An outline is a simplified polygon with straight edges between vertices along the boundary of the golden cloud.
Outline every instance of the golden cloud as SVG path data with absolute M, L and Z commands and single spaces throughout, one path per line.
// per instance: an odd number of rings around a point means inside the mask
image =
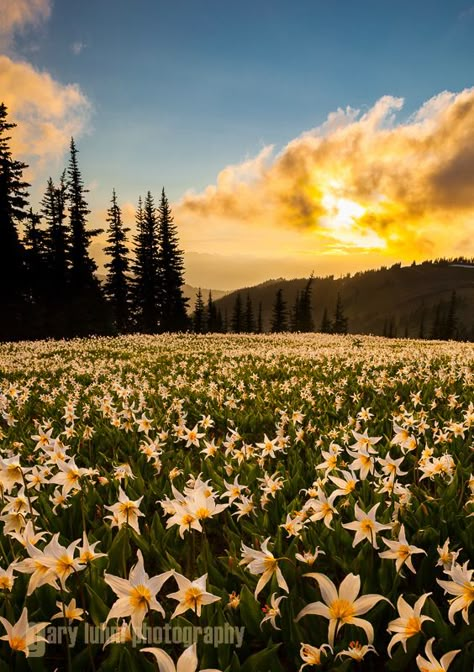
M 71 137 L 81 134 L 85 129 L 89 119 L 91 108 L 90 103 L 77 84 L 65 85 L 53 79 L 49 73 L 39 71 L 26 62 L 17 62 L 4 55 L 0 55 L 0 88 L 2 100 L 8 108 L 9 120 L 17 123 L 17 128 L 12 131 L 12 149 L 28 161 L 33 170 L 52 158 L 61 156 L 67 148 Z
M 29 25 L 35 27 L 50 17 L 51 9 L 51 0 L 0 0 L 0 42 L 4 46 L 8 43 L 16 32 L 20 31 Z
M 366 113 L 350 108 L 331 113 L 325 123 L 293 140 L 275 157 L 272 147 L 266 147 L 256 157 L 241 164 L 226 167 L 219 175 L 216 183 L 199 194 L 187 193 L 176 207 L 176 216 L 187 230 L 228 231 L 244 226 L 252 231 L 291 230 L 312 243 L 319 254 L 349 251 L 378 251 L 383 254 L 411 259 L 443 254 L 474 254 L 474 243 L 470 242 L 466 250 L 465 243 L 474 239 L 474 197 L 472 188 L 474 171 L 474 87 L 458 93 L 443 92 L 429 100 L 412 116 L 399 124 L 398 119 L 404 100 L 385 95 Z

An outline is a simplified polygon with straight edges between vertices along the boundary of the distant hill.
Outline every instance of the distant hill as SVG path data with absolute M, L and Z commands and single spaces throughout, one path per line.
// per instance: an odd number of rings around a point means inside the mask
M 198 288 L 187 284 L 183 285 L 183 292 L 185 297 L 190 299 L 189 304 L 189 312 L 193 312 L 195 307 L 196 295 L 198 291 Z M 222 290 L 218 290 L 205 288 L 201 288 L 201 290 L 204 302 L 207 302 L 209 293 L 211 291 L 213 300 L 218 300 L 225 296 L 228 292 Z
M 198 288 L 188 284 L 183 284 L 183 290 L 184 296 L 189 299 L 189 305 L 188 312 L 192 313 L 194 310 L 197 292 Z M 207 302 L 209 291 L 213 292 L 212 293 L 213 300 L 219 299 L 225 296 L 228 292 L 221 290 L 211 289 L 205 288 L 201 288 L 202 295 L 205 302 Z M 101 284 L 105 282 L 106 277 L 104 274 L 100 274 L 97 276 Z
M 441 303 L 441 312 L 447 313 L 452 292 L 456 290 L 457 302 L 457 315 L 464 331 L 461 336 L 472 339 L 474 332 L 474 260 L 457 259 L 430 261 L 403 267 L 399 263 L 393 266 L 349 275 L 341 278 L 315 276 L 312 287 L 313 318 L 317 331 L 320 327 L 325 307 L 332 320 L 338 293 L 340 294 L 349 324 L 349 333 L 372 334 L 382 335 L 387 329 L 387 325 L 392 324 L 393 335 L 419 337 L 421 323 L 424 322 L 424 335 L 429 338 L 437 307 Z M 256 314 L 261 301 L 263 330 L 269 332 L 276 291 L 281 288 L 288 307 L 292 309 L 298 292 L 304 288 L 308 279 L 280 280 L 268 281 L 259 285 L 231 292 L 216 302 L 223 315 L 227 314 L 230 321 L 236 296 L 240 292 L 243 298 L 249 293 Z

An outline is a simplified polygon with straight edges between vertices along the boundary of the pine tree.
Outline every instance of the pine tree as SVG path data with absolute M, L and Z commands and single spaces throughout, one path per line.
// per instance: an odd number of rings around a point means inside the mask
M 320 327 L 320 332 L 323 333 L 332 333 L 332 324 L 330 320 L 329 320 L 327 308 L 325 306 L 324 310 Z
M 66 171 L 63 171 L 58 186 L 55 186 L 51 176 L 48 180 L 46 190 L 41 203 L 41 212 L 46 223 L 47 269 L 47 280 L 48 288 L 45 300 L 48 317 L 47 336 L 60 337 L 70 334 L 70 321 L 75 318 L 71 313 L 70 307 L 71 299 L 71 289 L 69 269 L 70 249 L 69 233 L 67 225 L 66 200 L 67 191 L 66 176 Z
M 339 293 L 338 293 L 333 323 L 332 332 L 338 334 L 347 334 L 348 328 L 348 321 L 344 313 L 344 310 L 341 298 Z
M 40 228 L 41 217 L 30 209 L 29 215 L 24 225 L 24 240 L 29 309 L 28 328 L 28 338 L 43 338 L 49 336 L 48 306 L 47 302 L 48 288 L 48 262 L 47 233 Z
M 257 333 L 261 334 L 262 332 L 263 334 L 263 314 L 262 316 L 263 311 L 262 302 L 260 301 L 258 305 L 257 327 Z
M 108 272 L 104 288 L 104 292 L 112 307 L 115 326 L 119 333 L 126 332 L 130 325 L 130 310 L 129 281 L 127 275 L 129 268 L 128 249 L 126 243 L 126 235 L 131 229 L 123 225 L 121 210 L 117 202 L 115 188 L 112 194 L 111 205 L 108 210 L 107 214 L 108 230 L 107 245 L 104 249 L 104 253 L 112 258 L 104 265 Z
M 453 290 L 444 327 L 443 339 L 448 340 L 456 340 L 458 335 L 458 328 L 457 305 L 457 297 L 456 292 L 457 291 Z
M 28 165 L 12 158 L 9 143 L 11 138 L 6 134 L 17 125 L 7 121 L 7 107 L 1 102 L 0 107 L 0 302 L 2 314 L 0 321 L 0 340 L 8 340 L 20 338 L 26 335 L 25 328 L 28 322 L 25 318 L 27 306 L 26 291 L 25 255 L 23 246 L 20 242 L 17 229 L 18 223 L 24 221 L 28 215 L 27 207 L 28 203 L 28 191 L 29 184 L 23 180 L 23 172 Z
M 212 293 L 213 292 L 209 291 L 208 299 L 206 309 L 207 331 L 213 333 L 220 331 L 218 320 L 218 315 L 215 303 L 213 300 Z
M 288 314 L 286 301 L 283 298 L 283 291 L 280 287 L 276 292 L 272 313 L 271 330 L 274 333 L 288 331 Z
M 418 338 L 420 339 L 424 339 L 425 337 L 425 311 L 424 304 L 422 304 L 420 310 L 420 320 Z
M 292 315 L 292 331 L 305 332 L 310 332 L 314 331 L 314 323 L 312 315 L 312 285 L 314 277 L 312 273 L 302 291 L 298 293 L 296 299 Z
M 443 321 L 442 308 L 442 304 L 440 300 L 436 306 L 435 313 L 431 333 L 431 338 L 434 340 L 440 340 L 442 337 L 444 329 Z
M 89 247 L 93 237 L 101 233 L 102 229 L 86 230 L 87 217 L 90 213 L 85 197 L 87 191 L 84 186 L 83 179 L 79 169 L 77 156 L 78 152 L 73 137 L 70 144 L 70 159 L 67 171 L 68 180 L 67 185 L 67 195 L 69 206 L 69 221 L 71 245 L 70 249 L 71 265 L 71 276 L 72 286 L 75 291 L 82 291 L 86 288 L 98 289 L 98 282 L 93 273 L 97 270 L 96 262 L 89 256 Z
M 147 333 L 157 333 L 159 323 L 159 294 L 160 282 L 158 264 L 158 224 L 156 212 L 152 195 L 148 191 L 144 204 L 140 196 L 136 216 L 136 223 L 137 233 L 134 238 L 135 254 L 132 264 L 133 279 L 131 285 L 132 301 L 134 317 L 134 326 L 139 331 Z
M 89 254 L 89 248 L 93 238 L 100 233 L 101 229 L 87 230 L 87 217 L 90 213 L 85 197 L 87 191 L 84 187 L 83 179 L 79 169 L 77 157 L 78 152 L 73 139 L 71 139 L 69 164 L 67 170 L 67 198 L 69 207 L 70 271 L 70 285 L 72 294 L 70 308 L 70 327 L 71 335 L 86 336 L 84 335 L 106 333 L 110 330 L 110 314 L 95 273 L 97 269 L 96 263 Z
M 160 331 L 182 331 L 187 329 L 189 325 L 187 310 L 188 299 L 184 297 L 183 291 L 184 279 L 184 266 L 183 253 L 179 246 L 177 228 L 172 216 L 168 201 L 163 187 L 158 212 L 158 236 L 159 248 L 158 255 L 160 306 Z
M 66 224 L 66 194 L 67 190 L 65 170 L 60 179 L 59 187 L 55 186 L 51 176 L 48 180 L 46 190 L 41 203 L 42 209 L 41 211 L 47 225 L 48 266 L 53 293 L 63 295 L 68 281 L 68 267 L 69 247 L 68 232 Z
M 240 291 L 236 296 L 233 309 L 231 321 L 231 330 L 235 333 L 239 333 L 243 331 L 244 325 L 244 316 L 242 306 L 242 301 Z
M 199 288 L 196 297 L 195 309 L 194 313 L 193 326 L 195 333 L 205 333 L 205 306 L 202 295 L 201 288 Z
M 293 308 L 291 312 L 291 319 L 290 321 L 291 331 L 294 332 L 300 331 L 300 301 L 301 293 L 298 291 L 295 298 L 295 302 Z
M 255 320 L 251 298 L 249 292 L 247 292 L 246 301 L 246 305 L 244 315 L 244 331 L 247 333 L 254 333 L 256 329 L 256 325 Z

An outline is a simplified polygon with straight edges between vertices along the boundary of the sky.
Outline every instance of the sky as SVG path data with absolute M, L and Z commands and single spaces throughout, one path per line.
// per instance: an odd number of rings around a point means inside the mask
M 70 137 L 74 136 L 79 152 L 79 164 L 87 186 L 91 228 L 103 225 L 114 187 L 127 223 L 133 228 L 137 198 L 150 190 L 158 200 L 163 185 L 171 202 L 185 259 L 186 281 L 195 286 L 232 289 L 276 278 L 347 273 L 394 263 L 446 256 L 474 256 L 474 7 L 472 0 L 260 0 L 232 2 L 203 0 L 0 0 L 0 96 L 17 125 L 11 141 L 15 156 L 27 162 L 32 206 L 37 207 L 50 175 L 57 181 L 67 162 Z M 95 240 L 92 251 L 101 265 L 103 238 Z

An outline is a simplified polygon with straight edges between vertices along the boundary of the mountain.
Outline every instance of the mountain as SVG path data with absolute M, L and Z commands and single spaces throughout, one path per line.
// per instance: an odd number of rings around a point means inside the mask
M 199 288 L 186 284 L 183 287 L 183 292 L 185 297 L 190 299 L 188 312 L 193 313 L 198 289 Z M 209 291 L 211 291 L 213 299 L 215 301 L 225 296 L 228 292 L 222 290 L 218 290 L 205 288 L 201 288 L 201 291 L 204 302 L 206 303 L 208 299 Z
M 390 329 L 392 335 L 418 337 L 422 328 L 425 338 L 430 336 L 435 321 L 437 306 L 440 317 L 446 319 L 453 290 L 456 292 L 456 314 L 462 338 L 474 339 L 474 260 L 460 259 L 451 260 L 435 260 L 404 267 L 400 264 L 337 278 L 332 277 L 314 277 L 312 288 L 313 318 L 317 331 L 321 325 L 324 309 L 328 311 L 329 319 L 333 318 L 338 292 L 342 300 L 345 315 L 348 319 L 349 333 L 372 334 L 382 335 Z M 269 331 L 276 290 L 282 289 L 284 299 L 290 309 L 294 306 L 297 294 L 308 283 L 306 278 L 290 280 L 272 280 L 259 285 L 231 292 L 215 303 L 230 319 L 237 294 L 241 293 L 243 300 L 249 293 L 256 314 L 261 301 L 263 331 Z

